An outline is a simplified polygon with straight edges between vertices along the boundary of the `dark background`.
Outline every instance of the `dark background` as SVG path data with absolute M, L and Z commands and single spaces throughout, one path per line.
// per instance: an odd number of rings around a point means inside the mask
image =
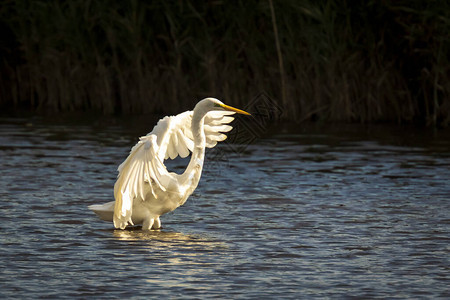
M 412 123 L 428 126 L 447 127 L 450 122 L 450 66 L 449 61 L 450 1 L 271 1 L 175 1 L 51 1 L 1 1 L 0 12 L 1 43 L 0 48 L 0 106 L 4 114 L 22 111 L 42 114 L 77 111 L 107 114 L 172 114 L 192 108 L 197 101 L 207 96 L 216 97 L 231 105 L 243 107 L 261 92 L 265 92 L 283 108 L 282 119 L 291 121 L 352 122 L 372 123 L 378 122 Z

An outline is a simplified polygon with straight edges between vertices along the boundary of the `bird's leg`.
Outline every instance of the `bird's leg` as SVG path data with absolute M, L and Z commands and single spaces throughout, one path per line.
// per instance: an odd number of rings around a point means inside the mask
M 158 230 L 162 228 L 161 226 L 161 222 L 159 217 L 158 217 L 154 219 L 153 229 Z
M 142 226 L 142 230 L 151 230 L 152 227 L 154 223 L 154 219 L 149 217 L 150 218 L 145 219 Z

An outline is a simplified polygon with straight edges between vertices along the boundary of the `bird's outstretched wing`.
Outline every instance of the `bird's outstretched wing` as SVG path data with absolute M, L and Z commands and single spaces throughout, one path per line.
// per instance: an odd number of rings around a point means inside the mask
M 168 184 L 169 175 L 163 163 L 157 155 L 157 137 L 154 135 L 148 135 L 140 138 L 139 142 L 133 147 L 128 158 L 118 167 L 119 175 L 114 187 L 114 193 L 115 201 L 113 222 L 116 228 L 124 229 L 128 223 L 133 225 L 131 218 L 133 201 L 137 196 L 144 200 L 146 193 L 151 192 L 154 197 L 157 198 L 157 189 L 165 191 Z
M 158 137 L 158 154 L 161 160 L 167 159 L 169 158 L 174 159 L 178 156 L 183 158 L 188 156 L 191 151 L 192 153 L 194 146 L 194 140 L 191 126 L 193 111 L 188 111 L 175 116 L 166 117 L 160 120 L 149 135 L 154 134 Z M 229 132 L 232 128 L 228 123 L 232 122 L 235 119 L 229 115 L 234 115 L 234 112 L 226 111 L 209 111 L 205 117 L 204 122 L 204 128 L 206 140 L 206 147 L 211 148 L 215 146 L 217 142 L 225 140 L 226 138 L 225 132 Z
M 206 147 L 213 148 L 217 143 L 226 139 L 228 137 L 224 133 L 228 132 L 232 130 L 232 126 L 227 125 L 235 119 L 229 115 L 233 115 L 236 112 L 226 111 L 209 111 L 205 117 L 204 123 L 204 127 L 206 139 Z
M 133 200 L 138 197 L 144 200 L 147 193 L 150 191 L 154 198 L 157 198 L 157 191 L 166 191 L 171 180 L 173 180 L 172 176 L 167 170 L 163 163 L 164 159 L 170 158 L 173 159 L 179 156 L 183 158 L 188 156 L 194 149 L 194 140 L 191 128 L 191 124 L 193 112 L 188 111 L 178 115 L 162 118 L 148 135 L 141 137 L 139 141 L 132 149 L 127 159 L 118 168 L 119 174 L 114 189 L 115 202 L 114 213 L 114 227 L 124 229 L 128 223 L 133 224 L 131 219 L 132 213 Z M 226 139 L 224 132 L 229 132 L 232 128 L 229 124 L 234 118 L 230 116 L 235 112 L 223 111 L 212 111 L 205 116 L 204 123 L 204 128 L 206 139 L 206 146 L 210 148 L 214 147 L 218 142 Z

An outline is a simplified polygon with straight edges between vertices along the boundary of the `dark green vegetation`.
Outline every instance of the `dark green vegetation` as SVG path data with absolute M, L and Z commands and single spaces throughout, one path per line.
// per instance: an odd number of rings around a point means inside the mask
M 369 122 L 379 121 L 416 122 L 429 125 L 446 126 L 450 125 L 450 40 L 450 1 L 359 1 L 358 5 L 350 1 L 254 1 L 209 1 L 202 5 L 189 1 L 51 1 L 19 1 L 2 1 L 0 9 L 2 35 L 1 55 L 0 105 L 4 108 L 25 108 L 34 111 L 100 111 L 104 113 L 175 113 L 190 108 L 202 97 L 213 96 L 243 108 L 258 92 L 265 91 L 283 106 L 283 119 L 299 121 L 307 120 Z

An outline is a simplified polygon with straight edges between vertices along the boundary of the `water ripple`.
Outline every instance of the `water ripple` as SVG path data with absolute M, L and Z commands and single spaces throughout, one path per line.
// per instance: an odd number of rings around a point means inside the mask
M 91 123 L 47 123 L 37 119 L 11 119 L 0 119 L 0 197 L 2 204 L 0 219 L 0 250 L 3 254 L 0 296 L 4 298 L 108 298 L 131 297 L 197 298 L 216 297 L 241 298 L 449 298 L 449 213 L 450 135 L 445 131 L 435 134 L 397 127 L 364 129 L 359 126 L 325 129 L 285 129 L 286 134 L 269 136 L 237 153 L 224 144 L 220 148 L 226 159 L 216 160 L 208 158 L 200 186 L 183 207 L 163 217 L 163 231 L 144 232 L 137 227 L 126 230 L 114 230 L 111 224 L 100 222 L 86 207 L 91 204 L 110 201 L 117 167 L 142 132 L 118 125 L 118 121 L 103 120 Z M 171 170 L 182 170 L 187 162 L 181 160 L 170 163 Z M 136 128 L 147 128 L 149 124 L 141 124 Z M 415 136 L 412 141 L 404 136 Z

